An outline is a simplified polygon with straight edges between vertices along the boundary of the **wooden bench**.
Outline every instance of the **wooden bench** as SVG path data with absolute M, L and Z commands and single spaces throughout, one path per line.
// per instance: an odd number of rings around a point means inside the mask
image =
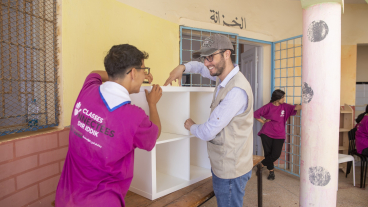
M 129 190 L 125 198 L 125 202 L 127 207 L 133 207 L 137 206 L 144 207 L 163 207 L 161 206 L 170 207 L 177 207 L 181 206 L 186 207 L 192 207 L 197 206 L 205 202 L 214 196 L 214 193 L 212 183 L 212 178 L 208 178 L 206 179 L 187 187 L 160 198 L 153 201 L 134 193 Z M 264 157 L 255 155 L 253 157 L 253 166 L 257 166 L 257 173 L 256 171 L 257 179 L 258 203 L 258 207 L 262 207 L 262 165 L 260 164 Z M 53 201 L 53 206 L 55 206 Z
M 165 196 L 152 201 L 146 198 L 132 192 L 128 191 L 128 192 L 125 198 L 126 206 L 128 207 L 132 206 L 151 207 L 159 207 L 163 206 L 168 207 L 176 207 L 180 206 L 187 207 L 192 207 L 200 205 L 214 196 L 214 193 L 212 183 L 212 178 L 208 178 L 204 180 L 182 189 Z M 262 165 L 260 164 L 264 157 L 255 155 L 253 157 L 253 166 L 257 166 L 257 180 L 258 202 L 258 206 L 261 207 L 262 205 Z

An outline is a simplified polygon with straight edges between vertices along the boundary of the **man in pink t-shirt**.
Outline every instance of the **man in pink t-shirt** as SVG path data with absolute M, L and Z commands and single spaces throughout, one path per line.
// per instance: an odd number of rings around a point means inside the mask
M 161 126 L 156 106 L 162 95 L 162 90 L 158 85 L 154 85 L 150 93 L 146 92 L 147 100 L 150 111 L 150 117 L 139 107 L 130 104 L 130 94 L 139 92 L 141 85 L 146 78 L 151 82 L 153 78 L 144 64 L 144 59 L 148 59 L 148 54 L 140 51 L 132 45 L 125 44 L 113 46 L 105 58 L 104 63 L 106 71 L 95 71 L 88 75 L 76 101 L 72 114 L 69 138 L 69 147 L 64 166 L 57 189 L 55 202 L 57 207 L 76 206 L 106 206 L 110 207 L 125 206 L 124 198 L 130 186 L 133 177 L 134 155 L 134 149 L 139 148 L 149 151 L 153 149 L 161 131 Z

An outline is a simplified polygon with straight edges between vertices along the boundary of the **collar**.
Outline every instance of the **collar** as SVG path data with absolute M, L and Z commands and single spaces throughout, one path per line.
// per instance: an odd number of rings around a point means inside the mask
M 131 103 L 131 99 L 129 95 L 129 93 L 126 88 L 119 84 L 111 81 L 106 81 L 108 82 L 103 83 L 99 88 L 100 95 L 103 101 L 110 112 L 114 111 L 115 110 L 121 106 Z
M 234 63 L 234 68 L 232 70 L 219 85 L 220 87 L 224 88 L 227 84 L 239 71 L 239 66 L 235 64 Z

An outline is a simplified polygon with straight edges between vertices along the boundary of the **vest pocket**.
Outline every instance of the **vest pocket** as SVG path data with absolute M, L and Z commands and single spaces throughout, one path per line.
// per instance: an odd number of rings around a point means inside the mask
M 209 141 L 211 143 L 215 145 L 223 146 L 222 145 L 224 144 L 225 138 L 223 135 L 222 137 L 220 132 L 215 138 Z

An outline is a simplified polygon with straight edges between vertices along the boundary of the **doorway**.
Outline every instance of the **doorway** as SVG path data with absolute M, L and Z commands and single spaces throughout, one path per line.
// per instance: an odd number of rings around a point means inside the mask
M 262 107 L 263 103 L 263 59 L 263 47 L 259 45 L 252 43 L 239 43 L 239 54 L 240 52 L 238 63 L 239 61 L 239 69 L 244 75 L 250 83 L 252 89 L 254 102 L 253 107 L 254 111 Z M 256 134 L 261 130 L 262 126 L 258 121 L 254 121 L 253 128 L 253 155 L 263 155 L 262 144 L 260 137 Z

